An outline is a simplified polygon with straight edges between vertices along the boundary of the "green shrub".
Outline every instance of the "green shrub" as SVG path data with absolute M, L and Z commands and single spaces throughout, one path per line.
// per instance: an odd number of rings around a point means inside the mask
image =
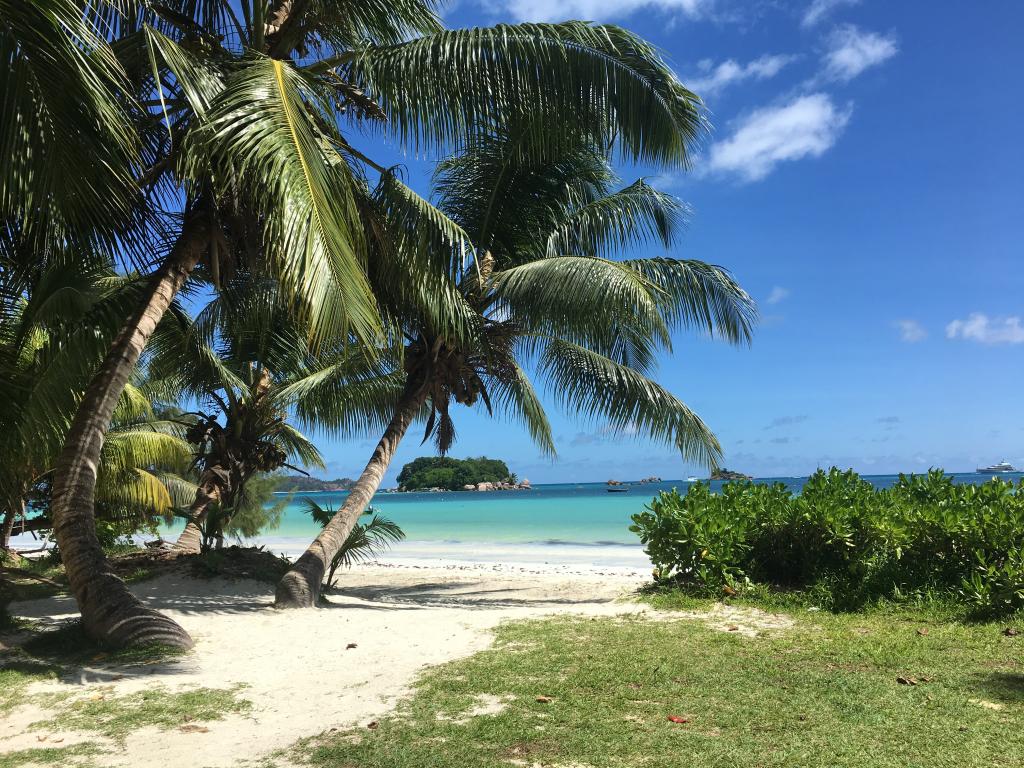
M 1024 607 L 1024 485 L 996 479 L 980 485 L 959 485 L 939 469 L 922 476 L 901 476 L 893 488 L 878 490 L 854 472 L 833 469 L 812 474 L 799 495 L 794 496 L 781 484 L 727 483 L 717 495 L 705 483 L 692 485 L 684 497 L 675 491 L 661 493 L 644 512 L 634 516 L 631 530 L 638 534 L 660 577 L 704 589 L 719 589 L 748 581 L 827 594 L 832 608 L 854 607 L 878 598 L 901 599 L 939 594 L 968 602 L 983 613 L 1007 613 Z

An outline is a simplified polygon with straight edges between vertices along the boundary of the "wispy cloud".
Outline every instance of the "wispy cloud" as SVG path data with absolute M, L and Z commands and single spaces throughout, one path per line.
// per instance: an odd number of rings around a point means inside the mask
M 769 430 L 785 426 L 789 426 L 799 424 L 807 421 L 809 417 L 805 414 L 801 415 L 795 415 L 778 417 L 772 420 L 764 429 Z
M 535 21 L 539 22 L 558 21 L 570 18 L 597 21 L 630 16 L 640 11 L 658 11 L 668 14 L 694 18 L 700 17 L 710 10 L 713 0 L 564 0 L 558 3 L 547 0 L 483 0 L 480 4 L 493 10 L 508 12 L 516 21 Z
M 973 313 L 965 320 L 954 320 L 946 326 L 946 336 L 950 339 L 960 339 L 989 345 L 1004 344 L 1019 344 L 1024 343 L 1024 324 L 1019 316 L 1013 316 L 1002 318 L 991 318 L 982 313 Z
M 704 98 L 715 95 L 729 86 L 747 80 L 765 80 L 774 77 L 788 64 L 797 59 L 795 55 L 776 54 L 762 56 L 745 64 L 741 64 L 731 58 L 716 65 L 708 58 L 697 64 L 700 72 L 697 76 L 684 79 L 686 86 Z
M 928 337 L 928 332 L 918 321 L 911 319 L 902 319 L 895 321 L 894 325 L 899 332 L 901 340 L 908 343 L 916 343 L 922 341 Z
M 592 445 L 604 442 L 605 438 L 603 435 L 593 433 L 577 432 L 570 442 L 570 445 L 575 446 Z
M 861 0 L 813 0 L 810 4 L 805 12 L 801 24 L 806 28 L 813 27 L 825 19 L 836 10 L 844 6 L 852 6 L 858 4 Z
M 764 303 L 770 305 L 776 305 L 788 298 L 790 295 L 789 289 L 779 286 L 774 286 Z
M 850 81 L 868 69 L 879 65 L 896 55 L 898 47 L 895 37 L 862 30 L 853 25 L 845 25 L 833 31 L 829 38 L 829 47 L 824 56 L 825 70 L 824 74 L 827 78 L 844 82 Z
M 739 121 L 729 137 L 711 146 L 703 173 L 734 175 L 745 181 L 751 182 L 763 179 L 780 163 L 810 157 L 819 157 L 835 144 L 849 120 L 851 108 L 839 109 L 826 93 L 813 93 L 801 96 L 784 105 L 759 109 Z
M 901 422 L 901 418 L 898 416 L 884 416 L 876 419 L 877 422 L 885 424 L 897 424 Z

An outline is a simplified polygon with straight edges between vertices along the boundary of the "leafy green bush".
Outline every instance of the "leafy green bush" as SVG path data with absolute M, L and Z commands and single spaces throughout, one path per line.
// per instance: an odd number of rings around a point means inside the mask
M 987 613 L 1007 613 L 1024 607 L 1024 484 L 994 479 L 980 485 L 959 485 L 939 469 L 922 476 L 901 476 L 893 488 L 878 490 L 854 472 L 833 469 L 812 474 L 799 495 L 794 496 L 781 484 L 728 483 L 716 494 L 704 483 L 692 485 L 684 497 L 675 490 L 658 495 L 644 512 L 633 516 L 632 531 L 638 534 L 657 569 L 657 578 L 713 590 L 755 582 L 828 594 L 833 608 L 854 607 L 872 599 L 942 594 L 964 601 Z

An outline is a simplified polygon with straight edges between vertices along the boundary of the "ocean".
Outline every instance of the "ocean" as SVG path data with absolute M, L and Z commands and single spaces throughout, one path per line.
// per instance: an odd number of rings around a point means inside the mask
M 407 536 L 381 560 L 396 564 L 487 563 L 597 567 L 635 571 L 650 568 L 635 535 L 629 532 L 630 516 L 641 511 L 656 493 L 676 487 L 683 493 L 690 483 L 679 480 L 631 485 L 625 493 L 608 493 L 604 483 L 535 485 L 530 491 L 378 493 L 371 502 L 375 510 L 402 526 Z M 301 553 L 318 532 L 318 528 L 301 508 L 301 497 L 313 498 L 323 507 L 341 508 L 346 492 L 296 494 L 284 512 L 280 527 L 245 543 L 263 545 L 277 553 L 293 557 Z M 758 478 L 755 483 L 783 483 L 796 494 L 807 478 Z M 898 475 L 863 476 L 877 488 L 889 487 L 897 481 Z M 956 483 L 982 483 L 990 477 L 976 473 L 953 474 Z M 182 525 L 163 531 L 163 537 L 174 540 Z M 1021 472 L 1001 476 L 1015 481 L 1023 476 Z M 716 491 L 724 482 L 711 483 Z

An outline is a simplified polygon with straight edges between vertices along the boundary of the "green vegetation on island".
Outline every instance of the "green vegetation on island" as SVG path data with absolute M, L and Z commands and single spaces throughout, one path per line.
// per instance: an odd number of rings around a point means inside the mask
M 739 472 L 723 468 L 712 470 L 709 480 L 718 481 L 722 480 L 729 481 L 741 481 L 752 480 L 752 477 Z
M 477 486 L 482 483 L 515 485 L 518 481 L 515 473 L 511 472 L 504 461 L 485 457 L 458 459 L 447 457 L 420 457 L 404 465 L 397 479 L 399 489 L 407 491 L 440 488 L 448 490 L 469 490 L 467 486 Z
M 308 476 L 296 475 L 292 475 L 281 478 L 278 488 L 283 491 L 294 491 L 298 493 L 304 493 L 328 491 L 343 491 L 348 490 L 354 485 L 355 481 L 347 477 L 328 480 Z

